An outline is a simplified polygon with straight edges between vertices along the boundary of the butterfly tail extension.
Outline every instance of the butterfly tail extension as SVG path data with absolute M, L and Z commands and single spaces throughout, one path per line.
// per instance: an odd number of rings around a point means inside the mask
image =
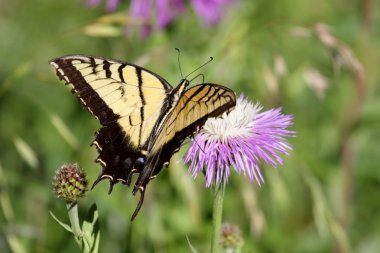
M 163 154 L 162 150 L 158 152 L 159 153 L 149 155 L 146 160 L 143 168 L 135 184 L 133 189 L 132 194 L 135 195 L 139 192 L 140 192 L 140 198 L 137 206 L 133 214 L 131 219 L 132 221 L 135 219 L 139 212 L 142 206 L 144 200 L 144 196 L 146 189 L 147 184 L 160 172 L 164 164 L 168 163 L 167 162 L 165 158 L 166 157 L 161 154 Z
M 146 188 L 141 186 L 137 189 L 140 191 L 140 198 L 136 208 L 132 215 L 131 220 L 132 222 L 135 219 L 139 212 L 142 206 L 144 199 L 145 189 Z

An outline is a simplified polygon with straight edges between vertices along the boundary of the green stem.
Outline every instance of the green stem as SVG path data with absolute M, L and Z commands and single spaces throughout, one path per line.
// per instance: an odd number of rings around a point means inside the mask
M 222 251 L 219 245 L 222 220 L 223 201 L 225 189 L 225 185 L 222 183 L 223 184 L 216 185 L 214 188 L 214 194 L 213 215 L 213 225 L 212 232 L 211 249 L 210 253 L 217 253 Z
M 75 239 L 80 248 L 82 249 L 82 240 L 83 234 L 80 225 L 78 213 L 78 207 L 77 202 L 73 202 L 75 203 L 68 203 L 66 204 L 70 221 L 72 230 L 75 237 Z

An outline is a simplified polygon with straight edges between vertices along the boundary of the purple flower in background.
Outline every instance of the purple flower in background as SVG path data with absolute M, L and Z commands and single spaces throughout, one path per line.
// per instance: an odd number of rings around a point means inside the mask
M 185 8 L 183 1 L 184 0 L 157 0 L 156 12 L 157 24 L 158 29 L 161 30 L 171 23 L 177 16 L 184 12 Z
M 135 18 L 140 19 L 142 23 L 142 26 L 141 35 L 143 38 L 147 37 L 150 33 L 151 32 L 150 19 L 150 12 L 152 7 L 151 0 L 131 0 L 129 12 L 129 16 Z M 127 27 L 127 34 L 129 31 L 129 27 Z
M 232 4 L 235 0 L 191 0 L 192 5 L 199 18 L 207 25 L 213 25 L 217 24 L 220 20 L 224 12 L 224 10 L 227 6 Z
M 101 0 L 87 0 L 86 5 L 87 3 L 87 6 L 92 8 L 95 7 L 100 4 Z
M 147 37 L 150 33 L 152 29 L 152 20 L 155 20 L 157 30 L 162 30 L 177 18 L 177 17 L 185 12 L 185 0 L 130 0 L 129 11 L 129 17 L 136 21 L 137 25 L 141 26 L 141 33 L 142 37 Z M 216 25 L 221 19 L 224 13 L 226 7 L 233 4 L 236 0 L 189 0 L 190 3 L 200 20 L 207 26 Z M 110 12 L 112 11 L 116 11 L 122 0 L 106 0 L 106 10 Z M 101 2 L 101 0 L 87 0 L 87 6 L 92 7 L 98 6 Z M 132 25 L 128 25 L 126 30 L 128 34 L 131 31 Z
M 106 10 L 110 12 L 115 11 L 116 11 L 120 3 L 120 0 L 106 0 Z M 90 7 L 95 7 L 99 5 L 101 1 L 102 0 L 87 0 L 87 5 Z
M 158 30 L 162 30 L 167 26 L 179 15 L 184 12 L 185 8 L 183 0 L 155 0 L 157 1 L 149 0 L 131 0 L 129 15 L 131 17 L 140 19 L 142 23 L 142 31 L 141 33 L 142 37 L 146 37 L 150 34 L 151 30 L 150 19 L 151 13 L 151 9 L 155 6 L 156 12 L 156 25 Z M 127 29 L 128 33 L 129 31 L 128 27 Z
M 280 108 L 270 110 L 261 112 L 262 108 L 259 103 L 253 104 L 242 95 L 238 98 L 236 107 L 231 112 L 223 114 L 221 118 L 212 118 L 208 119 L 201 131 L 196 135 L 192 145 L 188 150 L 183 159 L 185 163 L 190 163 L 189 171 L 195 178 L 203 169 L 206 165 L 206 188 L 213 184 L 226 183 L 230 174 L 230 165 L 239 174 L 243 173 L 244 176 L 248 176 L 251 181 L 255 181 L 260 185 L 264 180 L 259 168 L 259 163 L 264 162 L 274 167 L 283 163 L 282 158 L 278 155 L 282 154 L 289 155 L 288 151 L 292 150 L 291 146 L 287 142 L 285 138 L 294 136 L 295 132 L 286 129 L 292 125 L 293 116 L 282 114 Z

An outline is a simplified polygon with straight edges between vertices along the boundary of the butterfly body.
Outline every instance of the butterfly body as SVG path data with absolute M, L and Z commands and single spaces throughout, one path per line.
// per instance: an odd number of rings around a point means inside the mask
M 78 99 L 84 107 L 99 120 L 102 126 L 96 133 L 92 144 L 97 148 L 99 155 L 96 161 L 102 165 L 102 172 L 94 183 L 94 186 L 100 181 L 106 178 L 110 181 L 110 193 L 114 184 L 120 181 L 130 187 L 133 173 L 140 174 L 133 188 L 133 194 L 140 190 L 141 195 L 139 203 L 131 219 L 136 216 L 142 204 L 146 186 L 161 170 L 163 166 L 168 164 L 173 154 L 178 151 L 183 141 L 201 127 L 208 118 L 218 116 L 235 106 L 236 100 L 234 92 L 227 88 L 216 84 L 200 84 L 187 89 L 190 81 L 182 79 L 177 87 L 172 88 L 166 80 L 154 73 L 141 67 L 124 62 L 99 57 L 72 55 L 54 59 L 50 63 L 55 67 L 58 77 L 73 86 L 73 93 L 77 94 Z

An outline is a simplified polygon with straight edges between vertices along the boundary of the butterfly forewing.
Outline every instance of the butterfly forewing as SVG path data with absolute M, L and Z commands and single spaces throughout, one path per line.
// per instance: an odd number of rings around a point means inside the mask
M 162 124 L 156 136 L 152 141 L 152 145 L 148 150 L 148 155 L 145 167 L 135 186 L 135 190 L 141 186 L 144 187 L 152 177 L 159 173 L 164 163 L 168 162 L 173 154 L 178 151 L 182 142 L 204 125 L 207 119 L 211 117 L 216 117 L 234 107 L 236 103 L 236 97 L 233 91 L 225 87 L 214 84 L 201 84 L 188 89 L 184 92 L 173 109 Z
M 236 100 L 234 92 L 226 87 L 214 84 L 200 84 L 189 89 L 182 95 L 172 113 L 168 117 L 163 125 L 162 129 L 156 139 L 150 151 L 152 153 L 158 152 L 160 148 L 176 139 L 175 136 L 187 136 L 182 139 L 184 139 L 188 136 L 192 134 L 205 123 L 208 118 L 218 116 L 235 106 Z
M 156 121 L 158 117 L 157 108 L 161 107 L 167 94 L 172 88 L 164 79 L 140 67 L 130 64 L 112 60 L 96 57 L 74 56 L 60 57 L 50 62 L 57 69 L 57 73 L 60 78 L 73 85 L 75 91 L 78 95 L 80 100 L 86 108 L 98 118 L 103 125 L 109 124 L 117 120 L 122 129 L 134 134 L 129 136 L 131 143 L 137 148 L 143 147 L 152 130 L 152 124 L 144 125 L 144 118 L 150 118 L 152 122 Z

